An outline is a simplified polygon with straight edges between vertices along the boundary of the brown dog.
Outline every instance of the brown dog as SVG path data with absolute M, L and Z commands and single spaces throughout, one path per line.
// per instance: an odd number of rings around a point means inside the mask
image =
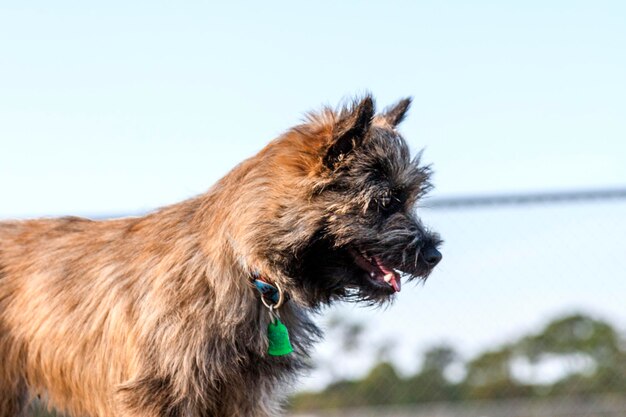
M 417 199 L 429 188 L 429 170 L 410 157 L 408 147 L 395 128 L 403 118 L 410 102 L 406 99 L 377 116 L 370 96 L 341 110 L 326 109 L 276 139 L 255 156 L 241 163 L 205 194 L 138 218 L 96 221 L 73 217 L 0 223 L 0 417 L 20 416 L 31 397 L 38 395 L 54 407 L 73 416 L 132 417 L 268 416 L 278 414 L 283 388 L 302 368 L 311 344 L 320 334 L 309 315 L 320 306 L 342 298 L 382 304 L 400 289 L 400 270 L 410 278 L 425 277 L 440 259 L 438 236 L 425 229 L 412 210 Z M 290 334 L 294 353 L 281 337 L 282 352 L 268 354 L 268 324 L 277 322 L 266 306 L 278 311 Z M 268 291 L 263 295 L 255 289 L 255 284 Z

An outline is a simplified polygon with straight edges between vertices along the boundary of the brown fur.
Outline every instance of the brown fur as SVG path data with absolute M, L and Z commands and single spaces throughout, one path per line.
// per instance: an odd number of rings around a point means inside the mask
M 340 112 L 325 110 L 297 128 L 292 129 L 231 171 L 205 194 L 141 217 L 96 221 L 76 217 L 0 222 L 0 417 L 20 416 L 30 398 L 39 395 L 54 407 L 73 416 L 130 417 L 266 416 L 278 414 L 283 388 L 304 365 L 311 343 L 320 335 L 308 314 L 321 304 L 346 295 L 350 285 L 317 288 L 294 275 L 319 231 L 333 228 L 339 215 L 353 210 L 327 192 L 338 174 L 335 165 L 347 164 L 360 137 L 378 128 L 390 135 L 409 105 L 373 119 L 366 100 Z M 281 358 L 266 355 L 268 314 L 249 280 L 257 272 L 282 285 L 291 298 L 281 309 L 281 318 L 289 329 L 295 353 Z M 426 185 L 425 176 L 407 198 L 410 207 Z M 330 154 L 339 136 L 350 140 Z M 378 288 L 369 299 L 389 298 Z M 400 236 L 398 227 L 388 242 Z

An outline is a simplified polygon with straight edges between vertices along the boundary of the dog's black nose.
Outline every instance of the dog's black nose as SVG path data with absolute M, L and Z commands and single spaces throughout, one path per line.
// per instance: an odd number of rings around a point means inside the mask
M 428 246 L 423 249 L 422 255 L 425 262 L 430 268 L 434 267 L 440 262 L 442 258 L 442 254 L 433 246 Z

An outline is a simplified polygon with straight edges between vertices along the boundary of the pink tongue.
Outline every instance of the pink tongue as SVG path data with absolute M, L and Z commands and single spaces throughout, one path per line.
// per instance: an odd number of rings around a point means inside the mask
M 401 292 L 401 280 L 399 274 L 393 270 L 388 269 L 381 263 L 379 259 L 375 257 L 374 259 L 377 264 L 378 268 L 385 274 L 384 277 L 385 281 L 391 284 L 395 292 Z

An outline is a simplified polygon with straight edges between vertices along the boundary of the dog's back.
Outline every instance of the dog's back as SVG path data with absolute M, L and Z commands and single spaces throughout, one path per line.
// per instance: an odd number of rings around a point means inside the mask
M 106 404 L 98 404 L 100 397 L 94 393 L 107 390 L 112 377 L 122 378 L 124 356 L 115 356 L 116 344 L 106 342 L 111 339 L 126 337 L 124 321 L 117 318 L 123 297 L 116 292 L 115 275 L 110 276 L 110 281 L 97 280 L 97 275 L 110 273 L 103 269 L 103 251 L 116 250 L 114 242 L 121 229 L 108 224 L 105 229 L 99 222 L 69 218 L 8 222 L 0 223 L 0 357 L 4 358 L 0 372 L 0 417 L 18 415 L 31 395 L 39 395 L 52 398 L 59 408 L 78 413 L 106 411 Z
M 265 357 L 266 342 L 259 334 L 258 321 L 263 313 L 246 281 L 232 276 L 203 250 L 193 219 L 199 201 L 189 200 L 143 217 L 104 221 L 73 218 L 47 219 L 0 223 L 0 413 L 0 417 L 18 417 L 31 397 L 39 396 L 55 408 L 75 416 L 187 415 L 185 410 L 206 410 L 212 415 L 265 415 L 276 413 L 268 395 L 275 392 L 277 374 L 293 373 L 299 362 L 294 358 L 275 360 Z M 290 320 L 288 309 L 283 312 L 286 322 Z M 228 392 L 221 386 L 230 380 Z M 222 250 L 219 255 L 232 265 Z M 261 375 L 256 368 L 266 369 Z M 256 387 L 246 390 L 249 383 Z

